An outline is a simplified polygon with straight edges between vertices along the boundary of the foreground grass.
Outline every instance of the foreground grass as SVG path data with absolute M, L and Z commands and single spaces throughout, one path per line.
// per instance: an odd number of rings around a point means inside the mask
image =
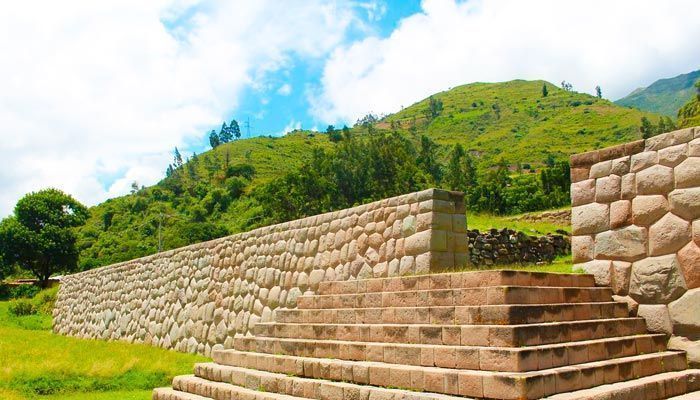
M 22 399 L 80 400 L 87 399 L 150 399 L 152 387 L 167 386 L 174 375 L 191 373 L 194 362 L 206 360 L 200 356 L 178 353 L 145 345 L 77 339 L 53 334 L 51 330 L 51 317 L 45 314 L 17 317 L 8 312 L 9 302 L 0 302 L 0 398 L 9 400 Z

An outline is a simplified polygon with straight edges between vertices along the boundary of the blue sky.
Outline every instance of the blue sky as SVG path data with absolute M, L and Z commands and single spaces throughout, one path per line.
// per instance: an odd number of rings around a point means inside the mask
M 58 187 L 89 206 L 129 192 L 132 182 L 149 186 L 161 180 L 176 145 L 185 156 L 208 149 L 207 132 L 236 117 L 245 133 L 245 121 L 249 119 L 252 135 L 281 135 L 297 127 L 323 130 L 329 124 L 343 126 L 370 112 L 383 114 L 395 112 L 436 92 L 475 81 L 490 82 L 525 79 L 571 82 L 576 91 L 592 93 L 599 84 L 605 97 L 613 100 L 660 78 L 673 76 L 700 68 L 700 9 L 694 0 L 579 0 L 344 0 L 104 0 L 93 2 L 14 2 L 6 5 L 0 15 L 0 120 L 0 157 L 6 167 L 0 170 L 0 216 L 7 215 L 22 194 L 48 187 Z

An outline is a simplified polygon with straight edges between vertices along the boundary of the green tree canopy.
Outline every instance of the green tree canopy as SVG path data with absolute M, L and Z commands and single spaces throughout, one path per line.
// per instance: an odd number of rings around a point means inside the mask
M 72 228 L 83 225 L 88 216 L 87 208 L 70 196 L 57 189 L 47 189 L 30 193 L 19 200 L 14 210 L 14 214 L 0 222 L 0 256 L 8 265 L 14 265 L 33 274 L 44 284 L 53 273 L 72 272 L 77 271 L 78 252 L 76 245 L 76 237 Z

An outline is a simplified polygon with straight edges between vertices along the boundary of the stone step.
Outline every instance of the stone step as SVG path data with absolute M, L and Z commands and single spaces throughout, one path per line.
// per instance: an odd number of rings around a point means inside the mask
M 187 376 L 188 384 L 223 388 L 227 391 L 223 398 L 240 400 L 253 399 L 268 399 L 258 397 L 250 398 L 241 394 L 253 392 L 263 396 L 276 394 L 286 399 L 298 399 L 302 398 L 324 400 L 363 400 L 470 400 L 466 398 L 434 393 L 421 393 L 395 388 L 380 387 L 368 385 L 303 377 L 239 367 L 222 365 L 211 363 L 204 363 L 195 365 L 195 377 Z M 200 390 L 204 393 L 208 389 Z
M 207 379 L 194 375 L 184 375 L 173 378 L 173 387 L 178 390 L 217 400 L 221 399 L 252 400 L 301 400 L 301 398 L 281 393 L 265 391 L 263 386 L 252 387 L 241 385 L 233 385 L 228 383 Z
M 467 325 L 391 324 L 302 324 L 267 322 L 257 323 L 253 329 L 254 335 L 264 337 L 293 338 L 316 340 L 339 340 L 344 341 L 446 345 L 510 347 L 529 346 L 642 334 L 646 333 L 645 319 L 637 317 L 605 319 L 515 325 Z
M 595 281 L 593 275 L 587 274 L 566 274 L 503 270 L 491 270 L 454 273 L 433 274 L 427 275 L 383 278 L 347 281 L 328 281 L 320 282 L 318 292 L 320 294 L 348 294 L 359 293 L 404 291 L 436 289 L 453 289 L 475 287 L 500 286 L 514 285 L 525 286 L 583 287 L 595 287 Z
M 277 309 L 275 320 L 281 323 L 340 323 L 373 324 L 389 323 L 396 324 L 518 324 L 624 317 L 629 316 L 627 303 L 613 302 L 595 302 L 597 303 L 551 304 L 536 304 L 465 306 L 400 307 L 376 308 L 303 309 Z
M 663 399 L 674 400 L 695 400 L 700 399 L 700 370 L 696 369 L 662 373 L 618 383 L 602 385 L 594 388 L 554 395 L 546 400 L 659 400 Z
M 213 352 L 214 363 L 209 370 L 215 370 L 222 365 L 233 365 L 251 369 L 311 378 L 350 382 L 385 387 L 398 387 L 405 389 L 455 395 L 501 399 L 537 399 L 553 394 L 585 389 L 608 383 L 614 383 L 665 372 L 687 369 L 686 353 L 669 351 L 587 363 L 532 372 L 491 372 L 475 370 L 399 365 L 374 362 L 353 361 L 240 352 L 233 350 Z M 211 380 L 212 376 L 201 376 Z M 213 372 L 214 377 L 221 372 Z
M 344 294 L 316 295 L 306 295 L 297 297 L 297 306 L 301 309 L 373 308 L 384 307 L 420 307 L 443 306 L 487 305 L 504 304 L 543 304 L 568 303 L 611 302 L 613 293 L 610 287 L 546 287 L 524 286 L 494 286 L 490 287 L 451 289 L 434 289 L 409 291 Z
M 547 369 L 556 367 L 665 351 L 667 337 L 662 334 L 646 334 L 642 335 L 592 340 L 540 346 L 520 347 L 447 346 L 336 341 L 327 341 L 237 336 L 234 341 L 234 349 L 243 352 L 254 352 L 270 354 L 322 358 L 332 358 L 351 361 L 368 361 L 407 365 L 492 371 L 522 372 Z
M 211 400 L 211 397 L 205 397 L 194 394 L 181 391 L 170 388 L 155 388 L 152 395 L 152 400 Z

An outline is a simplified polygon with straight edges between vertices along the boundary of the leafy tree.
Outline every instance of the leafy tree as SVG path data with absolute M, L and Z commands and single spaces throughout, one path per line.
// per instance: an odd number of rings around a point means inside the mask
M 72 228 L 83 225 L 88 216 L 87 208 L 70 196 L 56 189 L 46 189 L 27 194 L 16 204 L 13 215 L 0 221 L 0 257 L 7 263 L 18 267 L 32 273 L 44 286 L 52 274 L 77 271 L 78 251 L 76 247 L 76 237 Z
M 348 126 L 346 125 L 344 125 L 342 129 L 342 135 L 344 139 L 348 139 L 349 140 L 351 136 L 351 132 Z
M 236 139 L 240 139 L 241 135 L 240 127 L 239 126 L 238 122 L 234 119 L 232 119 L 229 125 L 229 129 L 231 133 Z
M 439 116 L 443 109 L 443 102 L 439 99 L 437 99 L 430 95 L 428 104 L 428 108 L 426 111 L 426 117 L 430 120 L 432 120 Z
M 573 89 L 572 85 L 569 83 L 565 81 L 562 81 L 561 85 L 563 90 L 568 91 L 566 92 L 571 92 Z
M 221 140 L 219 136 L 216 132 L 215 130 L 211 130 L 209 136 L 209 142 L 211 147 L 214 148 L 218 147 L 221 143 Z
M 139 190 L 139 186 L 137 181 L 133 181 L 131 184 L 131 188 L 130 193 L 133 194 L 137 193 Z
M 641 117 L 641 122 L 640 131 L 644 139 L 648 139 L 656 134 L 656 129 L 646 116 Z
M 340 131 L 335 129 L 336 128 L 332 125 L 328 125 L 326 132 L 330 141 L 335 143 L 341 140 L 342 140 L 343 136 L 341 132 Z
M 542 97 L 547 97 L 548 95 L 548 91 L 546 83 L 544 83 L 542 87 Z M 475 107 L 475 105 L 473 102 L 472 106 Z
M 595 87 L 596 95 L 598 98 L 602 98 L 602 90 L 600 86 L 599 85 Z
M 437 151 L 438 145 L 427 136 L 423 135 L 421 137 L 419 156 L 417 162 L 429 176 L 431 176 L 433 181 L 437 184 L 441 182 L 442 174 L 441 166 L 437 158 Z
M 181 155 L 177 147 L 175 147 L 174 154 L 174 167 L 175 169 L 179 169 L 183 164 L 183 160 Z
M 223 122 L 222 127 L 219 134 L 219 138 L 221 143 L 227 143 L 232 141 L 233 139 L 233 134 L 230 127 L 227 127 L 226 122 Z

